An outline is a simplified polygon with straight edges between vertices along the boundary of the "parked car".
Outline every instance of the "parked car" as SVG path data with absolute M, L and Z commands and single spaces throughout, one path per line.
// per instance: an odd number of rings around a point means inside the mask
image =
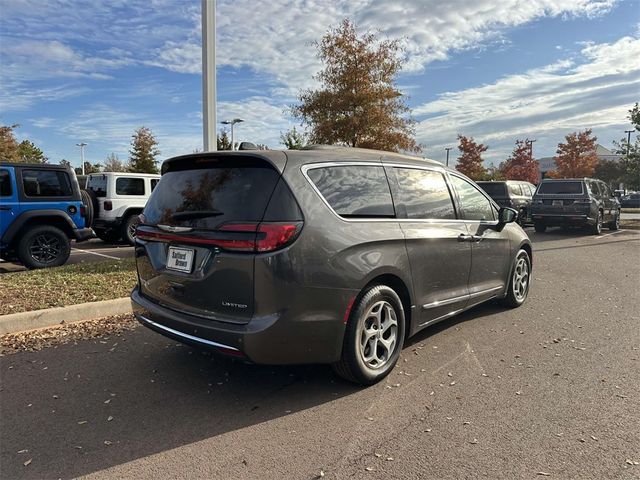
M 18 260 L 28 268 L 43 268 L 63 265 L 69 257 L 71 240 L 82 241 L 93 237 L 93 231 L 88 226 L 91 220 L 87 218 L 87 210 L 73 170 L 63 166 L 53 165 L 14 163 L 0 163 L 0 258 L 7 260 Z
M 518 211 L 518 223 L 523 226 L 531 223 L 530 208 L 533 194 L 536 188 L 533 184 L 524 181 L 510 180 L 505 181 L 480 181 L 476 183 L 500 206 L 513 208 Z
M 516 222 L 517 211 L 499 207 L 474 182 L 437 162 L 397 154 L 349 148 L 314 148 L 298 151 L 268 151 L 200 153 L 173 158 L 162 163 L 162 179 L 145 208 L 136 235 L 136 259 L 140 281 L 131 294 L 135 317 L 144 325 L 168 337 L 261 364 L 330 363 L 343 378 L 369 385 L 386 376 L 396 363 L 406 337 L 482 302 L 497 298 L 510 307 L 520 307 L 528 295 L 532 262 L 531 242 Z
M 143 210 L 153 190 L 159 181 L 161 175 L 114 172 L 105 172 L 88 175 L 86 190 L 90 194 L 93 211 L 93 227 L 98 237 L 104 241 L 112 243 L 122 239 L 133 246 L 136 227 L 138 223 L 138 216 Z
M 640 193 L 631 193 L 631 194 L 621 197 L 621 208 L 640 208 Z
M 532 207 L 532 214 L 535 230 L 543 233 L 549 226 L 569 226 L 588 227 L 593 234 L 600 235 L 604 223 L 611 231 L 619 229 L 620 213 L 620 204 L 614 196 L 606 183 L 597 179 L 584 178 L 582 179 L 543 179 L 539 185 L 533 198 Z

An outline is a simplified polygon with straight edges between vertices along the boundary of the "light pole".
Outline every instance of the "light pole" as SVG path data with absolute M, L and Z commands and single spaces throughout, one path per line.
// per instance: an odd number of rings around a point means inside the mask
M 82 175 L 85 175 L 85 162 L 84 151 L 84 147 L 87 146 L 87 143 L 81 142 L 82 143 L 78 143 L 75 145 L 80 147 L 81 157 L 81 169 Z
M 215 18 L 216 3 L 215 0 L 202 0 L 202 69 L 203 95 L 202 99 L 203 105 L 203 151 L 217 151 L 217 145 L 215 129 L 217 124 L 216 119 L 216 73 L 215 50 L 216 25 Z
M 235 150 L 234 135 L 234 124 L 244 122 L 244 120 L 239 118 L 234 118 L 236 119 L 222 121 L 221 124 L 227 125 L 231 125 L 231 147 L 232 145 L 231 151 Z
M 525 143 L 529 148 L 530 158 L 533 159 L 533 143 L 538 140 L 535 139 L 531 140 L 527 139 L 525 142 Z
M 448 168 L 449 160 L 449 151 L 453 148 L 451 147 L 445 147 L 446 153 L 446 165 Z
M 627 133 L 627 151 L 626 155 L 627 157 L 629 156 L 630 148 L 630 137 L 632 132 L 633 134 L 634 130 L 626 130 L 625 133 Z

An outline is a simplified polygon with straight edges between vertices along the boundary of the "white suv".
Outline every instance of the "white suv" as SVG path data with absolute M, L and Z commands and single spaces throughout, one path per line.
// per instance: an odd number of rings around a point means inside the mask
M 91 197 L 93 209 L 93 218 L 92 227 L 99 238 L 107 242 L 114 242 L 122 238 L 130 244 L 134 244 L 135 231 L 138 221 L 138 216 L 143 210 L 152 191 L 160 180 L 160 175 L 116 172 L 105 172 L 88 175 L 86 186 L 86 190 Z

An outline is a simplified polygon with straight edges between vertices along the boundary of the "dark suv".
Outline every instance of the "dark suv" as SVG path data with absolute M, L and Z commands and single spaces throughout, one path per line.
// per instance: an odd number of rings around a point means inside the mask
M 620 204 L 614 196 L 606 183 L 600 180 L 588 178 L 581 179 L 544 179 L 539 185 L 534 195 L 532 205 L 532 217 L 536 232 L 544 232 L 548 226 L 567 226 L 588 227 L 593 234 L 600 235 L 604 223 L 611 230 L 619 229 L 620 213 Z
M 172 338 L 262 364 L 331 363 L 342 377 L 368 385 L 386 376 L 397 360 L 405 338 L 434 323 L 450 317 L 484 301 L 497 298 L 513 308 L 523 304 L 528 294 L 531 269 L 531 245 L 527 236 L 515 222 L 516 211 L 499 207 L 480 189 L 463 175 L 445 168 L 438 162 L 390 153 L 347 148 L 316 147 L 301 151 L 221 152 L 182 156 L 163 162 L 162 177 L 145 208 L 136 233 L 136 254 L 139 282 L 132 294 L 133 312 L 143 325 Z
M 82 241 L 93 237 L 93 230 L 89 228 L 90 220 L 85 201 L 73 171 L 67 167 L 58 165 L 12 163 L 0 163 L 0 257 L 9 260 L 19 259 L 27 268 L 38 268 L 58 266 L 64 264 L 70 255 L 70 240 Z
M 521 225 L 530 224 L 531 222 L 530 210 L 533 194 L 536 188 L 533 184 L 524 181 L 510 180 L 505 181 L 481 181 L 476 183 L 500 206 L 513 208 L 518 211 L 518 221 Z

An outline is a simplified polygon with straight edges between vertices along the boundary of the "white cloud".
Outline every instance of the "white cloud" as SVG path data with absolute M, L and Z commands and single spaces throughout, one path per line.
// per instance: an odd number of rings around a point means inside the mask
M 491 84 L 443 94 L 436 100 L 415 108 L 413 112 L 420 121 L 417 127 L 417 139 L 428 146 L 428 153 L 438 157 L 445 146 L 455 145 L 457 133 L 473 136 L 492 147 L 486 157 L 498 161 L 508 156 L 516 138 L 542 136 L 545 140 L 536 145 L 536 149 L 543 154 L 550 155 L 555 151 L 555 144 L 571 131 L 591 127 L 601 136 L 603 142 L 619 137 L 618 132 L 626 123 L 627 111 L 638 98 L 640 88 L 640 38 L 624 37 L 613 43 L 585 46 L 581 52 L 580 64 L 573 66 L 575 60 L 562 61 L 523 73 L 502 78 Z

